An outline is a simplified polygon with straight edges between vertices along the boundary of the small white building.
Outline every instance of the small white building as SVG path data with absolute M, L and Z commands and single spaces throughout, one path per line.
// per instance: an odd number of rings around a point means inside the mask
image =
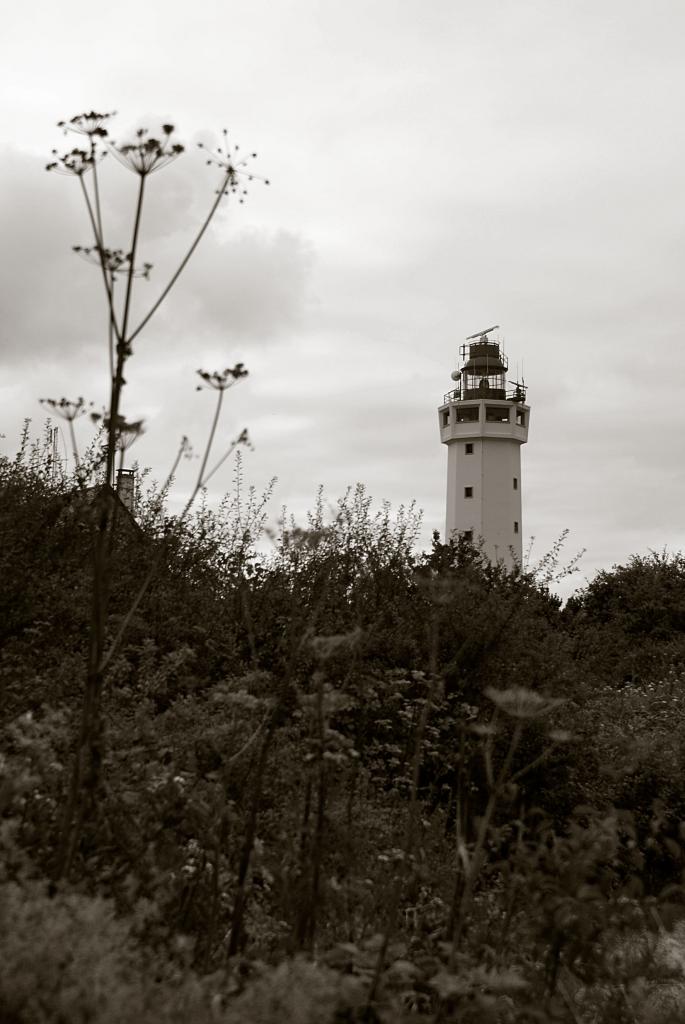
M 482 537 L 485 553 L 492 562 L 502 562 L 509 568 L 522 562 L 522 508 L 521 445 L 527 441 L 530 412 L 523 383 L 507 381 L 508 363 L 499 343 L 488 338 L 495 327 L 467 338 L 460 350 L 461 366 L 451 374 L 457 386 L 445 396 L 438 413 L 441 441 L 448 446 L 446 521 L 446 540 L 461 534 L 477 545 Z

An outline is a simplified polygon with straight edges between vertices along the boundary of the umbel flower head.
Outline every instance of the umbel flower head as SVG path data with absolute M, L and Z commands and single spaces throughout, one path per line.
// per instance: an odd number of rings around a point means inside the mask
M 123 165 L 141 177 L 145 177 L 167 165 L 185 151 L 182 144 L 172 141 L 171 137 L 174 131 L 174 125 L 164 124 L 161 128 L 161 138 L 157 139 L 149 135 L 148 129 L 140 128 L 135 132 L 136 138 L 134 142 L 119 145 L 113 142 L 109 144 L 109 149 Z
M 135 421 L 129 421 L 121 414 L 117 414 L 115 419 L 116 445 L 120 450 L 127 450 L 145 431 L 143 419 Z M 110 424 L 110 416 L 105 412 L 101 413 L 91 413 L 90 417 L 93 423 L 101 423 L 104 428 L 108 431 Z
M 57 126 L 63 129 L 65 134 L 71 131 L 85 136 L 93 140 L 97 138 L 101 139 L 107 137 L 108 132 L 105 126 L 108 121 L 114 116 L 116 112 L 99 113 L 93 111 L 76 115 L 68 121 L 60 121 Z
M 94 164 L 106 155 L 105 150 L 97 144 L 107 137 L 108 132 L 105 126 L 114 113 L 99 113 L 92 111 L 74 116 L 68 121 L 60 121 L 57 126 L 63 130 L 65 134 L 72 132 L 85 137 L 90 140 L 90 147 L 86 149 L 78 146 L 66 153 L 60 155 L 57 150 L 52 149 L 52 154 L 55 159 L 50 163 L 46 165 L 46 169 L 80 177 L 93 168 Z
M 93 407 L 93 402 L 88 403 L 82 396 L 73 401 L 63 397 L 58 400 L 48 398 L 44 399 L 40 399 L 40 403 L 49 408 L 63 419 L 69 422 L 73 422 L 78 417 L 86 413 L 88 409 Z
M 220 191 L 226 196 L 230 193 L 238 195 L 240 204 L 244 201 L 244 196 L 248 195 L 248 190 L 244 187 L 244 183 L 258 180 L 269 186 L 269 180 L 253 173 L 249 169 L 250 162 L 257 157 L 257 153 L 241 154 L 239 145 L 230 146 L 228 138 L 228 132 L 225 128 L 222 133 L 224 141 L 222 146 L 210 151 L 203 143 L 198 143 L 198 148 L 205 150 L 209 154 L 206 160 L 207 165 L 220 167 L 224 172 L 225 178 Z
M 46 165 L 46 170 L 81 177 L 93 168 L 96 162 L 103 157 L 104 153 L 89 152 L 83 149 L 76 148 L 64 154 L 60 154 L 56 149 L 52 149 L 52 156 L 56 158 Z
M 143 263 L 141 267 L 135 267 L 130 271 L 131 254 L 119 249 L 112 250 L 105 248 L 101 250 L 97 246 L 87 247 L 77 245 L 72 247 L 73 251 L 88 262 L 98 266 L 103 264 L 113 280 L 117 280 L 117 275 L 123 273 L 148 280 L 153 266 L 151 263 Z
M 205 388 L 210 388 L 215 390 L 224 391 L 235 384 L 239 380 L 247 376 L 248 372 L 243 363 L 239 362 L 232 368 L 228 368 L 223 371 L 210 372 L 202 370 L 196 371 L 204 383 L 196 387 L 196 390 L 201 390 Z
M 511 717 L 522 719 L 538 718 L 547 714 L 564 702 L 561 698 L 546 698 L 532 690 L 522 686 L 512 686 L 504 690 L 498 690 L 492 687 L 486 688 L 485 693 L 500 711 Z

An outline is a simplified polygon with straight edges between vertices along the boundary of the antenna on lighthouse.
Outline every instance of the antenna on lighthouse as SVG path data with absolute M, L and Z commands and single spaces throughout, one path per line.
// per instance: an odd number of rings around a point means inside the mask
M 477 338 L 483 337 L 490 333 L 494 330 L 499 329 L 499 325 L 495 325 L 485 330 L 479 331 L 466 338 L 467 341 Z

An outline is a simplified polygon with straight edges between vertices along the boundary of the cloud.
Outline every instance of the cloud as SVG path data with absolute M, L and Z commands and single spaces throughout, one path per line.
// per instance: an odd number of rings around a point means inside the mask
M 166 304 L 141 337 L 130 366 L 127 408 L 150 419 L 138 452 L 163 473 L 172 439 L 187 432 L 200 444 L 209 414 L 208 395 L 194 392 L 194 370 L 243 360 L 252 372 L 226 406 L 226 435 L 246 423 L 256 441 L 247 472 L 257 483 L 279 474 L 278 503 L 307 508 L 320 481 L 332 498 L 358 479 L 395 503 L 417 497 L 426 508 L 426 540 L 444 516 L 445 459 L 434 415 L 465 335 L 499 320 L 514 370 L 523 366 L 532 405 L 530 440 L 523 452 L 524 533 L 535 533 L 543 550 L 568 525 L 573 547 L 588 546 L 587 566 L 605 564 L 651 545 L 685 543 L 680 511 L 685 504 L 680 386 L 685 368 L 681 269 L 685 255 L 685 207 L 680 200 L 683 133 L 678 102 L 684 88 L 680 44 L 685 14 L 675 1 L 558 5 L 535 0 L 516 5 L 386 0 L 330 5 L 294 0 L 282 9 L 261 0 L 235 11 L 169 3 L 163 23 L 136 9 L 137 33 L 126 33 L 134 4 L 92 15 L 82 0 L 66 0 L 72 16 L 67 35 L 64 8 L 45 10 L 41 37 L 8 24 L 12 49 L 7 65 L 18 100 L 0 110 L 4 136 L 29 146 L 86 94 L 96 106 L 103 96 L 149 124 L 176 118 L 182 129 L 227 124 L 240 143 L 260 150 L 259 169 L 274 181 L 269 190 L 256 185 L 244 207 L 229 202 Z M 40 158 L 13 150 L 4 162 L 3 237 L 12 244 L 5 272 L 3 356 L 12 385 L 2 396 L 5 424 L 38 395 L 82 392 L 95 399 L 107 363 L 102 345 L 104 321 L 95 269 L 69 256 L 69 247 L 89 237 L 76 183 L 44 175 Z M 146 302 L 157 295 L 213 199 L 216 178 L 187 137 L 189 153 L 151 182 L 140 256 L 154 264 L 152 279 L 139 287 Z M 110 244 L 126 247 L 137 182 L 112 160 L 105 163 Z M 111 40 L 107 48 L 90 46 L 96 31 Z
M 201 251 L 190 266 L 181 286 L 185 295 L 178 303 L 172 302 L 166 315 L 167 324 L 181 316 L 184 328 L 230 340 L 232 344 L 243 339 L 251 345 L 268 341 L 302 324 L 309 299 L 309 281 L 313 258 L 312 248 L 297 234 L 282 230 L 270 231 L 247 228 Z
M 80 211 L 73 181 L 59 181 L 45 173 L 44 163 L 34 156 L 5 148 L 1 156 L 4 178 L 0 228 L 6 246 L 2 282 L 2 309 L 1 346 L 3 359 L 19 364 L 40 358 L 57 360 L 89 343 L 87 321 L 96 319 L 97 302 L 90 289 L 82 287 L 82 278 L 87 278 L 89 272 L 68 249 L 75 225 L 84 226 L 85 215 Z
M 97 267 L 88 265 L 69 249 L 75 244 L 92 245 L 88 221 L 76 180 L 45 174 L 42 163 L 33 155 L 8 149 L 3 156 L 5 183 L 1 233 L 10 246 L 3 281 L 2 358 L 16 365 L 41 358 L 56 362 L 79 357 L 95 358 L 106 337 L 106 304 Z M 307 298 L 308 279 L 313 258 L 310 246 L 292 231 L 253 229 L 243 224 L 229 233 L 225 224 L 207 234 L 168 301 L 169 312 L 159 313 L 166 338 L 180 336 L 219 346 L 225 337 L 268 340 L 299 321 Z M 141 259 L 155 263 L 150 282 L 136 281 L 133 323 L 149 308 L 189 245 L 206 209 L 212 199 L 212 188 L 204 188 L 204 205 L 197 198 L 197 168 L 189 167 L 179 174 L 174 167 L 150 179 L 150 204 L 144 211 L 140 248 Z M 110 167 L 102 182 L 107 247 L 128 249 L 136 179 L 120 168 L 115 176 Z

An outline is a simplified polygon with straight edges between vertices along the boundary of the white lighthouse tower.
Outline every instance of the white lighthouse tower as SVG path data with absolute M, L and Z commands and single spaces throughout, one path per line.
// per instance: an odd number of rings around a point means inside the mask
M 460 534 L 477 544 L 482 537 L 485 553 L 492 562 L 501 562 L 510 568 L 522 561 L 522 528 L 521 445 L 527 441 L 529 414 L 524 384 L 507 380 L 508 363 L 499 343 L 487 337 L 497 326 L 468 337 L 460 349 L 461 366 L 451 374 L 457 388 L 445 395 L 439 410 L 440 438 L 448 447 L 446 522 L 446 540 Z

